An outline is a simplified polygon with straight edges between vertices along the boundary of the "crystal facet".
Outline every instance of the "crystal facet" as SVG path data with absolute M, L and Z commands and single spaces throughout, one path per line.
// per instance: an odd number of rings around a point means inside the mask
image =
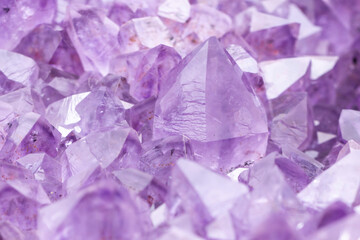
M 159 138 L 180 133 L 194 141 L 204 144 L 209 144 L 217 141 L 216 145 L 223 143 L 223 147 L 219 148 L 214 154 L 213 159 L 216 163 L 218 157 L 231 145 L 231 141 L 236 141 L 240 138 L 245 139 L 253 137 L 260 141 L 267 138 L 267 134 L 266 117 L 263 111 L 261 104 L 249 85 L 242 77 L 242 72 L 222 48 L 216 39 L 212 38 L 196 49 L 180 63 L 178 67 L 173 69 L 169 76 L 169 80 L 175 80 L 174 84 L 168 87 L 167 92 L 160 93 L 161 97 L 155 107 L 154 132 L 154 137 Z M 230 153 L 226 154 L 231 162 L 236 153 L 230 149 Z M 227 73 L 221 77 L 217 75 L 220 72 Z M 259 157 L 264 153 L 259 148 Z M 248 121 L 251 118 L 258 120 L 253 122 Z M 239 90 L 243 94 L 237 94 Z M 241 160 L 237 164 L 241 164 Z

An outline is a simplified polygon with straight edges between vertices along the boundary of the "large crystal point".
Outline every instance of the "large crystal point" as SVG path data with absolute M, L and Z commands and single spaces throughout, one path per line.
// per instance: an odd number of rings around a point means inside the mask
M 210 143 L 217 145 L 217 149 L 207 161 L 219 161 L 217 157 L 224 152 L 228 152 L 231 142 L 243 138 L 244 140 L 242 144 L 247 145 L 247 138 L 255 138 L 258 143 L 267 138 L 267 122 L 263 107 L 247 82 L 242 77 L 242 73 L 234 61 L 223 49 L 215 38 L 211 38 L 200 46 L 179 63 L 179 65 L 170 72 L 168 77 L 169 81 L 176 79 L 174 84 L 163 88 L 155 107 L 154 134 L 155 139 L 171 135 L 181 134 L 193 141 L 205 144 Z M 233 156 L 240 153 L 231 150 L 222 161 L 232 163 L 228 165 L 235 166 L 249 159 L 244 158 L 233 160 Z M 261 146 L 259 149 L 251 149 L 260 156 L 264 154 L 264 150 Z M 230 149 L 237 149 L 236 147 Z

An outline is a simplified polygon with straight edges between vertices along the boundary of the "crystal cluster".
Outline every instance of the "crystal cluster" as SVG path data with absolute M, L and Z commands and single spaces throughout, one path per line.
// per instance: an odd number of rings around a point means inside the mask
M 0 0 L 0 239 L 9 240 L 241 240 L 354 240 L 360 237 L 360 0 L 106 0 Z

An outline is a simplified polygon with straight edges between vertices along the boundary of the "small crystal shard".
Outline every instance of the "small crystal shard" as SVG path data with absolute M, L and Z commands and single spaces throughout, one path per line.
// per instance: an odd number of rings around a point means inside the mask
M 142 239 L 142 228 L 139 216 L 139 212 L 133 200 L 127 191 L 116 185 L 113 181 L 108 182 L 101 182 L 95 185 L 89 187 L 67 198 L 57 202 L 40 210 L 39 223 L 39 239 L 43 240 L 51 238 L 66 238 L 70 235 L 73 239 L 80 239 L 85 237 L 92 240 L 103 239 L 109 239 L 113 238 L 118 239 L 131 240 Z M 91 231 L 89 231 L 89 226 L 92 226 Z
M 37 61 L 44 62 L 49 62 L 51 59 L 55 51 L 59 45 L 61 40 L 61 36 L 60 32 L 53 30 L 51 26 L 43 24 L 45 25 L 38 25 L 35 29 L 22 39 L 18 46 L 13 51 L 20 53 L 33 59 Z
M 69 37 L 69 36 L 66 31 L 61 31 L 61 42 L 60 42 L 58 47 L 55 51 L 51 60 L 50 61 L 51 64 L 53 64 L 63 70 L 76 75 L 81 75 L 84 71 L 79 55 Z
M 340 200 L 349 205 L 351 205 L 355 202 L 360 183 L 360 179 L 357 173 L 360 166 L 358 159 L 360 152 L 359 150 L 355 150 L 345 156 L 328 169 L 321 174 L 316 178 L 303 190 L 298 195 L 299 199 L 309 206 L 315 208 L 322 208 L 326 207 L 331 203 L 335 201 Z
M 37 65 L 34 60 L 23 55 L 8 51 L 0 49 L 0 69 L 7 78 L 14 81 L 22 84 L 26 86 L 30 86 L 32 82 L 38 78 L 39 70 Z
M 269 99 L 273 99 L 279 96 L 291 86 L 298 81 L 302 81 L 300 79 L 308 77 L 306 76 L 310 63 L 308 58 L 299 58 L 285 58 L 278 60 L 261 62 L 259 65 L 263 73 L 264 81 L 266 90 L 266 94 Z
M 212 36 L 221 37 L 225 33 L 230 30 L 231 24 L 232 26 L 232 21 L 230 17 L 226 14 L 213 8 L 208 7 L 205 5 L 200 4 L 196 5 L 192 5 L 190 21 L 187 24 L 184 30 L 183 35 L 185 36 L 192 33 L 196 33 L 200 40 L 200 41 L 204 41 Z
M 308 146 L 312 138 L 313 122 L 309 108 L 308 103 L 307 97 L 306 93 L 296 93 L 292 94 L 285 94 L 275 99 L 270 102 L 272 109 L 273 118 L 270 126 L 271 130 L 271 134 L 270 139 L 276 143 L 282 145 L 292 146 L 292 147 L 304 149 Z
M 167 0 L 161 4 L 158 9 L 158 14 L 159 16 L 174 20 L 175 21 L 183 23 L 190 17 L 190 5 L 188 1 L 189 0 L 182 0 L 178 1 L 172 0 Z
M 156 98 L 161 88 L 165 83 L 165 77 L 172 68 L 176 66 L 181 59 L 177 52 L 173 49 L 163 45 L 161 45 L 146 51 L 141 51 L 130 54 L 120 56 L 111 61 L 111 70 L 113 73 L 121 76 L 123 81 L 129 84 L 129 94 L 137 101 L 141 101 L 149 98 L 153 96 Z
M 0 95 L 3 95 L 10 92 L 13 92 L 25 86 L 22 84 L 9 79 L 0 71 Z
M 5 0 L 0 2 L 0 29 L 1 33 L 0 40 L 0 48 L 10 50 L 14 48 L 21 40 L 25 35 L 38 25 L 44 23 L 51 23 L 55 15 L 55 2 L 57 1 L 51 0 L 47 1 L 37 0 L 21 0 L 19 1 Z
M 301 10 L 297 5 L 291 4 L 289 8 L 289 13 L 287 19 L 291 22 L 295 22 L 300 24 L 300 28 L 298 38 L 300 40 L 308 37 L 321 31 L 320 27 L 313 24 L 308 18 Z
M 33 153 L 25 156 L 17 160 L 17 162 L 33 173 L 36 180 L 40 183 L 50 199 L 50 200 L 54 201 L 60 198 L 64 195 L 62 187 L 62 167 L 61 163 L 44 153 Z
M 276 153 L 272 153 L 255 163 L 250 169 L 241 173 L 239 177 L 239 181 L 246 183 L 251 190 L 248 196 L 238 199 L 231 211 L 238 234 L 247 235 L 257 227 L 261 227 L 261 224 L 271 218 L 274 213 L 279 214 L 286 214 L 289 218 L 287 222 L 290 224 L 289 228 L 295 228 L 297 224 L 302 222 L 303 210 L 301 205 L 286 180 L 284 175 L 275 163 Z
M 217 174 L 191 161 L 183 159 L 180 159 L 177 163 L 172 175 L 171 192 L 170 191 L 171 197 L 167 203 L 171 209 L 178 207 L 176 203 L 180 200 L 183 209 L 191 214 L 191 220 L 196 228 L 199 228 L 199 232 L 201 235 L 201 228 L 215 218 L 231 208 L 237 199 L 248 192 L 248 188 L 243 184 L 234 182 L 223 176 Z M 199 175 L 205 181 L 198 181 Z
M 359 122 L 360 116 L 360 112 L 358 111 L 348 109 L 344 109 L 341 113 L 339 121 L 339 127 L 341 132 L 341 136 L 345 141 L 353 140 L 359 143 L 360 143 L 360 126 L 358 120 Z
M 130 53 L 142 49 L 149 48 L 153 48 L 161 44 L 168 46 L 173 46 L 173 38 L 167 28 L 163 23 L 159 17 L 145 17 L 143 18 L 139 18 L 133 19 L 129 21 L 121 26 L 119 31 L 118 40 L 122 53 Z
M 29 112 L 21 116 L 10 124 L 10 130 L 4 145 L 1 150 L 0 153 L 1 158 L 8 161 L 13 161 L 17 159 L 30 153 L 40 152 L 44 152 L 48 154 L 54 158 L 57 154 L 57 147 L 60 141 L 60 133 L 55 130 L 48 122 L 39 115 L 33 112 Z
M 68 17 L 71 24 L 67 30 L 67 32 L 79 55 L 83 66 L 86 71 L 90 71 L 94 70 L 99 72 L 103 75 L 109 74 L 109 60 L 111 56 L 115 57 L 118 53 L 119 47 L 116 36 L 119 30 L 118 26 L 100 12 L 95 11 L 91 9 L 76 9 L 70 8 L 68 12 L 69 13 Z

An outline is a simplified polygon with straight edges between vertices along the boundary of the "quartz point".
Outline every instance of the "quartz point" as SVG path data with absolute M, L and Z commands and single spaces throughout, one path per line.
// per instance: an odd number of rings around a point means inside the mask
M 44 152 L 48 154 L 54 158 L 57 154 L 57 147 L 60 141 L 60 133 L 55 129 L 44 119 L 38 114 L 31 112 L 29 112 L 17 118 L 17 119 L 10 123 L 9 133 L 3 146 L 0 152 L 1 159 L 8 161 L 13 161 L 17 159 L 30 153 L 40 152 Z
M 297 148 L 305 149 L 309 144 L 312 138 L 313 122 L 312 117 L 308 103 L 307 93 L 299 93 L 292 93 L 284 94 L 270 102 L 272 110 L 273 117 L 271 123 L 271 132 L 270 139 L 276 143 L 280 145 L 285 145 Z
M 303 40 L 301 39 L 307 38 L 315 34 L 317 34 L 321 31 L 320 27 L 313 24 L 308 18 L 301 10 L 299 7 L 294 4 L 290 4 L 289 8 L 289 12 L 287 18 L 288 21 L 291 22 L 299 23 L 300 25 L 298 40 Z
M 3 95 L 10 92 L 13 92 L 19 89 L 24 87 L 24 85 L 22 84 L 9 79 L 0 71 L 0 95 Z
M 18 46 L 13 51 L 20 53 L 33 59 L 37 61 L 44 62 L 49 62 L 51 59 L 55 51 L 59 45 L 61 40 L 61 36 L 60 32 L 53 30 L 51 26 L 45 24 L 39 25 L 34 29 L 26 36 L 22 39 Z
M 119 49 L 119 45 L 117 41 L 117 35 L 119 28 L 116 24 L 109 19 L 101 12 L 90 9 L 76 9 L 70 8 L 68 12 L 68 17 L 71 24 L 67 30 L 67 32 L 79 55 L 85 71 L 90 71 L 94 70 L 99 72 L 103 75 L 109 74 L 109 62 L 110 56 L 115 57 L 118 53 Z
M 233 205 L 239 197 L 247 193 L 249 188 L 243 184 L 234 182 L 223 176 L 217 174 L 203 167 L 192 161 L 184 159 L 180 159 L 175 166 L 172 176 L 173 180 L 171 184 L 171 198 L 168 203 L 171 208 L 177 201 L 180 197 L 184 209 L 187 211 L 192 212 L 192 221 L 196 221 L 201 219 L 201 221 L 196 223 L 201 229 L 202 224 L 207 224 L 214 218 L 225 211 L 230 210 Z M 196 180 L 201 176 L 205 181 L 200 182 Z M 189 197 L 193 197 L 193 201 L 189 201 Z
M 15 161 L 32 172 L 36 180 L 40 183 L 50 199 L 50 200 L 54 201 L 61 198 L 64 194 L 62 188 L 62 171 L 63 167 L 60 162 L 59 162 L 48 155 L 44 153 L 31 153 Z
M 266 90 L 266 95 L 268 99 L 274 99 L 278 97 L 294 84 L 298 82 L 304 81 L 308 78 L 307 74 L 309 70 L 310 60 L 301 56 L 300 58 L 283 58 L 278 60 L 264 61 L 260 62 L 259 66 L 263 74 L 264 81 Z M 278 73 L 282 73 L 277 77 L 273 77 L 278 75 Z
M 149 50 L 144 50 L 129 54 L 119 56 L 111 61 L 111 70 L 113 73 L 121 76 L 123 81 L 129 84 L 129 94 L 137 101 L 141 101 L 149 98 L 153 96 L 157 97 L 161 87 L 164 85 L 165 77 L 172 68 L 176 66 L 181 59 L 180 55 L 173 49 L 164 45 L 160 45 Z
M 260 60 L 270 60 L 293 56 L 296 42 L 298 35 L 300 24 L 292 22 L 286 19 L 268 14 L 262 13 L 253 8 L 249 8 L 242 12 L 241 12 L 235 16 L 235 28 L 238 33 L 242 35 L 245 39 L 254 49 L 257 53 Z
M 80 76 L 84 71 L 79 55 L 74 46 L 69 36 L 65 30 L 61 31 L 60 32 L 61 36 L 61 40 L 58 47 L 55 51 L 50 61 L 50 63 L 59 68 L 67 72 Z
M 275 163 L 280 169 L 284 175 L 286 180 L 296 193 L 305 188 L 313 179 L 321 173 L 324 166 L 319 162 L 302 152 L 297 149 L 287 146 L 282 148 L 282 156 L 276 158 Z
M 242 77 L 242 72 L 222 48 L 219 43 L 215 38 L 211 38 L 192 52 L 192 53 L 179 63 L 179 66 L 173 69 L 169 74 L 169 79 L 176 79 L 175 83 L 162 93 L 155 107 L 154 132 L 154 139 L 170 135 L 181 134 L 192 140 L 205 144 L 218 141 L 224 143 L 217 154 L 227 150 L 228 146 L 231 142 L 241 138 L 255 138 L 259 141 L 267 138 L 267 124 L 266 117 L 261 104 L 249 85 Z M 216 77 L 219 71 L 227 73 L 222 78 Z M 235 152 L 227 154 L 231 160 L 235 153 Z M 258 149 L 259 156 L 263 154 L 263 149 Z M 249 119 L 258 119 L 254 122 L 250 122 Z M 239 90 L 243 94 L 238 94 Z M 216 158 L 215 154 L 212 158 Z M 234 86 L 229 88 L 229 85 Z
M 240 174 L 239 181 L 248 185 L 251 191 L 248 196 L 238 199 L 231 211 L 234 221 L 235 227 L 239 235 L 248 235 L 253 230 L 269 218 L 274 214 L 284 214 L 288 216 L 288 223 L 290 224 L 290 228 L 295 228 L 298 223 L 301 222 L 301 217 L 303 214 L 303 209 L 294 192 L 286 180 L 285 176 L 277 165 L 275 160 L 276 158 L 276 153 L 272 153 L 255 163 L 252 167 Z

